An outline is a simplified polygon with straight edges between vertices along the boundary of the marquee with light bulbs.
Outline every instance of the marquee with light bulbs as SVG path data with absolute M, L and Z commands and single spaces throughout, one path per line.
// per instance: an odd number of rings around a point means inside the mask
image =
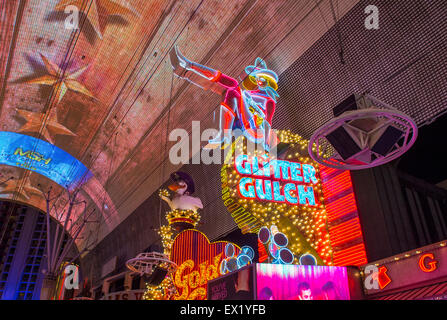
M 321 166 L 307 155 L 308 141 L 289 131 L 278 131 L 277 136 L 282 145 L 287 146 L 277 157 L 269 156 L 262 150 L 248 150 L 244 143 L 234 143 L 221 170 L 222 200 L 243 233 L 258 233 L 261 227 L 276 225 L 281 233 L 286 234 L 289 240 L 289 248 L 296 258 L 294 263 L 298 265 L 300 256 L 309 254 L 315 257 L 318 265 L 333 265 L 340 266 L 365 264 L 367 260 L 349 171 L 344 171 Z

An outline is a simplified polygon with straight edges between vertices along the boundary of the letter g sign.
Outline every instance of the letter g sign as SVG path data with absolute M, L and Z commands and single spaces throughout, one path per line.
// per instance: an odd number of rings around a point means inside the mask
M 434 260 L 434 256 L 432 253 L 428 253 L 422 255 L 419 260 L 419 266 L 421 270 L 428 273 L 428 272 L 432 272 L 436 270 L 438 261 Z M 428 259 L 432 260 L 431 261 L 427 263 L 424 262 Z

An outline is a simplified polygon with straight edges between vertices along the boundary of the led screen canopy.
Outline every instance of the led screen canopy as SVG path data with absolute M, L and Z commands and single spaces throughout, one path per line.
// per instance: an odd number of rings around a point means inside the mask
M 2 131 L 0 134 L 0 164 L 8 165 L 23 168 L 40 174 L 50 179 L 63 187 L 70 189 L 84 183 L 93 176 L 91 172 L 78 160 L 63 150 L 45 141 L 33 137 L 12 132 Z

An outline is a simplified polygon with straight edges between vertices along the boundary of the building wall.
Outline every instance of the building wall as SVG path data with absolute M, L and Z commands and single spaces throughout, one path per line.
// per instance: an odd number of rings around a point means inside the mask
M 447 194 L 445 190 L 403 173 L 397 171 L 393 165 L 388 164 L 377 168 L 352 172 L 352 176 L 359 210 L 360 219 L 362 226 L 368 261 L 378 260 L 447 239 Z

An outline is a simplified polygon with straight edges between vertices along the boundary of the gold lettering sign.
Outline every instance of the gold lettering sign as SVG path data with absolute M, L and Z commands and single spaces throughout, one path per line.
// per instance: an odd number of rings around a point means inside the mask
M 174 276 L 174 283 L 180 292 L 174 296 L 174 300 L 194 300 L 206 298 L 206 289 L 198 286 L 206 285 L 208 281 L 217 278 L 219 275 L 218 268 L 222 258 L 222 252 L 213 258 L 213 264 L 209 265 L 206 261 L 199 265 L 199 271 L 190 271 L 195 267 L 195 262 L 192 260 L 187 260 L 180 265 Z
M 203 300 L 207 298 L 207 282 L 220 276 L 220 265 L 224 257 L 225 247 L 229 242 L 223 241 L 211 242 L 204 234 L 197 230 L 193 229 L 189 229 L 183 231 L 177 235 L 173 241 L 170 257 L 172 261 L 176 263 L 178 267 L 175 273 L 171 275 L 173 283 L 177 291 L 172 298 L 174 300 Z M 237 255 L 240 249 L 237 245 L 233 244 L 235 248 L 235 254 Z

